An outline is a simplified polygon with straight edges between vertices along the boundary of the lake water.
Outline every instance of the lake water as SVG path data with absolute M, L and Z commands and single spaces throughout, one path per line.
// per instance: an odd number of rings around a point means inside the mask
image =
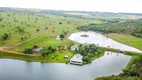
M 115 53 L 109 52 L 109 55 L 107 54 L 108 52 L 106 52 L 103 57 L 100 58 L 95 60 L 90 64 L 82 66 L 73 65 L 61 63 L 49 63 L 31 62 L 27 62 L 18 60 L 6 59 L 0 59 L 0 80 L 94 80 L 94 78 L 101 76 L 113 75 L 121 73 L 122 69 L 125 68 L 131 58 L 131 57 L 126 55 Z
M 99 33 L 89 31 L 87 32 L 79 32 L 71 34 L 68 39 L 69 39 L 76 42 L 80 43 L 95 44 L 103 47 L 107 47 L 110 46 L 108 47 L 118 49 L 122 50 L 131 51 L 138 52 L 142 52 L 142 51 L 139 50 L 133 47 L 123 44 L 111 39 L 106 37 Z M 89 35 L 89 37 L 81 37 L 81 35 L 84 35 L 85 34 Z

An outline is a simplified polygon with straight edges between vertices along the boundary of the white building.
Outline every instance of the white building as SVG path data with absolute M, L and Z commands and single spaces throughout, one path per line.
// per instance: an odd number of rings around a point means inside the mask
M 82 65 L 83 61 L 83 59 L 82 61 L 83 56 L 79 54 L 75 54 L 71 60 L 70 59 L 70 64 L 73 64 Z
M 44 49 L 42 48 L 44 47 L 41 47 L 33 49 L 33 52 L 39 52 Z
M 78 45 L 73 45 L 72 47 L 71 45 L 71 50 L 79 50 L 79 49 Z
M 55 38 L 58 40 L 60 40 L 60 36 L 59 35 Z

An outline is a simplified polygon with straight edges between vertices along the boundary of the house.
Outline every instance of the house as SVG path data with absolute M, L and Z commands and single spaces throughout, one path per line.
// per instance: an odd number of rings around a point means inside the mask
M 44 49 L 42 48 L 44 47 L 40 47 L 38 48 L 34 48 L 32 49 L 34 53 L 35 52 L 39 52 Z
M 84 57 L 80 54 L 75 54 L 71 60 L 70 59 L 70 64 L 82 65 L 83 61 L 82 58 Z
M 73 45 L 72 47 L 71 45 L 71 50 L 79 50 L 79 49 L 78 45 Z
M 55 38 L 58 40 L 60 40 L 60 36 L 59 35 Z
M 70 56 L 67 55 L 65 55 L 64 58 L 66 59 Z

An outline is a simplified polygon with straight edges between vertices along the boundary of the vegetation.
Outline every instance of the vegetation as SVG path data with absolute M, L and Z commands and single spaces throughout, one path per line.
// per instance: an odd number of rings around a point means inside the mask
M 67 55 L 67 53 L 65 51 L 61 52 L 60 51 L 56 51 L 54 54 L 50 54 L 44 57 L 40 56 L 30 56 L 22 54 L 14 54 L 10 53 L 0 52 L 0 58 L 4 58 L 2 59 L 8 58 L 13 59 L 22 60 L 30 62 L 53 62 L 62 63 L 66 63 L 70 61 L 68 60 L 70 60 L 72 56 L 68 55 L 68 56 L 69 56 L 67 60 L 66 58 L 65 60 L 64 55 Z M 54 60 L 53 58 L 52 60 L 52 56 L 55 56 Z
M 19 42 L 23 41 L 38 35 L 41 34 L 40 36 L 34 39 L 29 40 L 24 43 L 11 48 L 10 50 L 19 52 L 23 52 L 27 54 L 14 54 L 10 53 L 0 52 L 0 58 L 8 58 L 22 60 L 30 61 L 43 62 L 59 62 L 68 63 L 72 56 L 72 53 L 79 53 L 83 55 L 84 56 L 83 60 L 85 64 L 89 63 L 93 60 L 102 56 L 105 51 L 109 51 L 118 52 L 118 50 L 116 49 L 107 48 L 101 47 L 97 47 L 94 45 L 81 45 L 79 46 L 80 50 L 71 51 L 70 49 L 73 44 L 68 39 L 68 37 L 71 33 L 76 32 L 80 30 L 88 31 L 89 30 L 102 32 L 106 34 L 106 36 L 121 42 L 124 43 L 128 44 L 141 50 L 142 50 L 141 42 L 142 34 L 142 21 L 141 19 L 137 20 L 128 20 L 128 15 L 142 16 L 139 14 L 132 14 L 126 13 L 128 14 L 120 13 L 111 13 L 89 12 L 84 12 L 80 11 L 76 12 L 72 11 L 61 11 L 45 10 L 41 10 L 37 11 L 24 9 L 25 10 L 6 8 L 1 8 L 0 11 L 0 47 L 3 47 L 15 44 Z M 97 78 L 97 80 L 137 80 L 142 79 L 142 62 L 141 64 L 142 59 L 141 54 L 134 53 L 130 52 L 125 52 L 125 54 L 130 55 L 132 56 L 132 60 L 129 63 L 126 69 L 122 70 L 124 72 L 117 76 L 113 76 Z M 37 53 L 34 52 L 33 49 L 39 47 L 37 46 L 41 46 L 44 48 L 41 52 Z M 63 40 L 56 40 L 56 37 L 59 35 L 61 39 L 65 39 Z M 65 54 L 66 55 L 70 56 L 66 59 L 64 58 Z M 110 33 L 118 33 L 116 34 L 108 34 Z M 129 36 L 132 35 L 134 36 Z M 135 38 L 138 37 L 140 38 Z M 31 55 L 33 56 L 28 56 Z
M 67 17 L 72 17 L 81 19 L 96 20 L 97 21 L 98 19 L 100 23 L 105 21 L 106 22 L 114 23 L 122 21 L 120 20 L 131 19 L 135 19 L 140 18 L 142 17 L 138 17 L 142 15 L 141 14 L 127 13 L 118 13 L 104 12 L 93 12 L 79 11 L 63 11 L 59 10 L 61 11 L 53 10 L 42 10 L 40 11 L 41 13 L 52 14 L 60 16 L 63 16 L 69 18 Z M 132 18 L 132 16 L 135 16 L 135 18 L 134 17 Z
M 61 34 L 59 35 L 62 40 L 65 36 L 64 34 L 63 34 Z
M 125 54 L 130 55 L 132 56 L 131 60 L 125 69 L 123 69 L 123 73 L 121 73 L 117 76 L 116 76 L 112 75 L 114 76 L 102 77 L 97 78 L 94 80 L 141 80 L 142 78 L 142 54 L 140 54 L 129 52 L 125 52 Z
M 48 48 L 44 48 L 42 51 L 42 56 L 46 56 L 46 55 L 54 53 L 56 50 L 57 49 L 55 49 L 50 46 Z
M 3 40 L 7 40 L 9 36 L 6 32 L 2 37 Z
M 106 34 L 105 36 L 113 39 L 119 42 L 132 46 L 140 50 L 142 50 L 142 46 L 140 45 L 142 45 L 141 41 L 142 43 L 142 38 L 138 38 L 127 34 L 122 34 L 112 33 L 110 34 Z
M 34 53 L 33 50 L 28 48 L 29 49 L 25 49 L 24 53 L 29 54 L 33 54 Z
M 83 55 L 83 64 L 88 64 L 92 62 L 94 60 L 98 58 L 102 57 L 105 51 L 109 51 L 118 52 L 118 50 L 116 49 L 114 49 L 102 47 L 95 46 L 94 44 L 86 45 L 88 44 L 82 45 L 81 44 L 77 47 L 79 47 L 78 51 L 77 48 L 75 51 L 71 51 L 69 47 L 68 49 L 75 54 L 79 54 L 78 53 L 82 55 Z M 71 45 L 74 45 L 72 42 Z
M 111 75 L 113 76 L 104 77 L 100 77 L 94 80 L 141 80 L 137 77 L 132 77 L 128 76 L 130 77 L 126 76 L 123 77 L 117 76 Z
M 109 34 L 107 33 L 117 33 L 130 34 L 134 36 L 142 38 L 142 20 L 140 19 L 138 20 L 133 20 L 122 22 L 116 23 L 112 23 L 98 24 L 90 24 L 87 26 L 81 26 L 77 27 L 77 29 L 85 31 L 91 30 L 92 31 L 97 31 L 105 33 Z
M 76 30 L 76 26 L 86 25 L 90 23 L 94 23 L 98 24 L 99 23 L 93 20 L 90 20 L 74 18 L 70 17 L 68 18 L 60 16 L 53 15 L 49 14 L 37 13 L 33 11 L 27 10 L 19 11 L 21 10 L 13 10 L 15 11 L 0 12 L 0 20 L 1 18 L 0 25 L 0 43 L 0 47 L 12 45 L 19 42 L 26 40 L 32 37 L 41 34 L 42 32 L 46 32 L 37 38 L 32 40 L 30 40 L 20 45 L 14 47 L 9 50 L 12 50 L 20 52 L 24 52 L 25 49 L 28 49 L 34 46 L 35 45 L 46 47 L 52 46 L 54 48 L 60 46 L 66 46 L 66 48 L 68 44 L 68 40 L 67 39 L 70 34 L 79 30 Z M 61 37 L 64 38 L 64 41 L 62 41 L 56 40 L 56 37 L 61 34 L 62 34 Z M 5 41 L 2 37 L 5 33 L 6 31 L 9 36 Z M 45 31 L 49 29 L 50 26 L 51 28 L 49 31 Z M 63 24 L 59 24 L 60 21 Z

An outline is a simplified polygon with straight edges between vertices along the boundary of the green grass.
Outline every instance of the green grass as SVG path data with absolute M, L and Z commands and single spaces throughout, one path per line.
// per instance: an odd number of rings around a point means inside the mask
M 93 20 L 89 20 L 89 21 L 87 20 L 75 18 L 67 18 L 60 16 L 46 14 L 34 13 L 34 14 L 23 12 L 19 12 L 21 11 L 17 12 L 10 11 L 8 12 L 0 12 L 0 17 L 4 19 L 1 21 L 0 22 L 0 35 L 1 36 L 5 33 L 11 33 L 11 34 L 7 41 L 6 39 L 4 42 L 0 36 L 0 42 L 0 46 L 5 46 L 13 44 L 17 42 L 21 41 L 21 37 L 25 37 L 29 38 L 33 36 L 39 34 L 36 31 L 36 29 L 40 29 L 40 31 L 44 31 L 45 29 L 45 27 L 49 27 L 51 25 L 55 27 L 56 27 L 55 30 L 56 35 L 61 33 L 63 29 L 66 30 L 72 31 L 72 32 L 76 31 L 76 26 L 81 25 L 86 25 L 90 23 L 98 23 Z M 24 29 L 25 33 L 22 33 L 16 32 L 16 27 L 19 26 L 22 28 L 26 28 Z M 62 25 L 59 25 L 59 22 L 62 22 Z M 38 18 L 37 22 L 35 22 L 36 20 L 36 18 Z M 15 22 L 14 19 L 18 21 L 19 22 Z M 9 15 L 11 16 L 6 16 Z M 26 26 L 29 25 L 31 26 Z M 4 28 L 3 26 L 4 24 Z M 69 22 L 71 23 L 68 23 Z
M 48 55 L 44 57 L 38 56 L 29 56 L 25 55 L 15 54 L 10 53 L 0 52 L 0 58 L 4 58 L 2 59 L 8 58 L 13 59 L 22 60 L 30 62 L 52 62 L 61 63 L 65 63 L 69 62 L 69 61 L 72 56 L 68 55 L 68 54 L 66 51 L 61 52 L 57 51 L 56 52 Z M 64 58 L 64 55 L 67 55 L 70 57 L 67 59 Z M 53 59 L 51 58 L 54 54 L 55 58 Z
M 66 51 L 60 52 L 61 51 L 57 51 L 54 53 L 50 54 L 45 57 L 47 61 L 54 62 L 60 62 L 65 63 L 69 62 L 72 56 L 69 56 L 69 53 L 68 55 Z M 67 55 L 70 57 L 67 59 L 65 59 L 64 56 Z M 55 56 L 55 58 L 53 59 L 50 57 Z
M 93 80 L 139 80 L 139 78 L 137 77 L 123 76 L 125 77 L 116 76 L 112 75 L 112 76 L 103 77 L 99 77 Z
M 136 48 L 140 50 L 142 50 L 142 39 L 140 38 L 135 37 L 130 35 L 122 34 L 110 33 L 112 34 L 105 35 L 108 37 L 113 39 L 117 41 L 131 46 Z
M 40 33 L 36 32 L 36 29 L 40 29 L 40 31 L 44 31 L 45 29 L 45 27 L 53 26 L 53 28 L 52 28 L 44 34 L 43 34 L 37 38 L 33 39 L 21 44 L 10 49 L 11 50 L 21 52 L 25 52 L 23 51 L 27 48 L 32 48 L 34 45 L 46 47 L 52 46 L 52 47 L 56 48 L 59 46 L 63 46 L 67 47 L 69 43 L 68 37 L 69 37 L 71 33 L 79 31 L 75 28 L 78 26 L 88 25 L 90 23 L 94 23 L 98 24 L 102 23 L 101 21 L 97 20 L 91 20 L 75 18 L 68 17 L 68 18 L 62 16 L 58 16 L 49 14 L 29 14 L 25 12 L 15 12 L 15 14 L 14 16 L 14 12 L 0 12 L 1 17 L 5 18 L 0 23 L 0 36 L 1 36 L 5 33 L 12 33 L 8 39 L 9 40 L 5 40 L 5 41 L 0 38 L 0 46 L 5 46 L 14 44 L 20 41 L 21 41 L 21 37 L 25 37 L 29 38 Z M 24 56 L 12 54 L 6 53 L 1 53 L 1 58 L 8 58 L 24 60 L 29 61 L 49 62 L 68 62 L 71 57 L 70 55 L 69 58 L 64 60 L 63 56 L 68 53 L 66 52 L 61 52 L 57 51 L 56 53 L 50 54 L 45 57 L 46 58 L 34 57 Z M 56 37 L 62 33 L 63 33 L 63 29 L 64 31 L 68 31 L 68 33 L 63 41 L 60 40 L 56 40 Z M 21 33 L 14 31 L 16 30 L 16 26 L 21 26 L 19 27 L 25 28 L 25 33 L 21 34 Z M 54 55 L 56 56 L 55 59 L 51 59 L 51 55 L 52 56 Z M 14 22 L 14 18 L 18 21 L 19 22 Z M 36 21 L 35 23 L 37 17 L 38 19 L 37 23 Z M 62 24 L 59 24 L 59 22 L 62 22 Z M 26 25 L 29 24 L 30 26 L 30 27 Z M 23 24 L 20 22 L 24 22 L 24 24 Z M 54 29 L 54 33 L 52 32 Z M 5 25 L 4 26 L 4 27 L 1 26 Z M 9 16 L 6 15 L 11 15 Z M 93 59 L 95 59 L 94 57 Z
M 88 25 L 89 23 L 93 23 L 100 24 L 100 21 L 98 20 L 91 20 L 75 18 L 68 17 L 68 18 L 62 16 L 58 16 L 49 14 L 41 14 L 37 13 L 32 14 L 25 12 L 15 12 L 11 11 L 7 12 L 0 12 L 1 17 L 5 18 L 0 23 L 0 35 L 1 36 L 5 33 L 11 33 L 10 37 L 6 40 L 4 41 L 0 36 L 0 48 L 2 46 L 6 46 L 14 44 L 21 41 L 21 37 L 25 37 L 29 38 L 40 33 L 36 32 L 36 29 L 40 29 L 40 31 L 45 31 L 45 27 L 53 26 L 53 28 L 49 31 L 37 38 L 29 41 L 13 48 L 10 50 L 18 51 L 22 51 L 26 48 L 30 48 L 34 46 L 35 45 L 43 46 L 46 47 L 51 46 L 55 47 L 60 46 L 67 46 L 66 43 L 68 43 L 68 39 L 67 39 L 70 34 L 74 32 L 77 32 L 76 28 L 77 26 Z M 68 31 L 68 34 L 66 36 L 64 41 L 62 41 L 56 40 L 56 38 L 59 34 L 63 33 L 63 29 L 64 31 Z M 22 33 L 16 32 L 16 27 L 19 26 L 22 28 L 26 28 L 24 29 L 25 33 Z M 15 18 L 18 22 L 15 22 L 14 19 Z M 38 19 L 37 23 L 36 21 L 35 23 L 37 17 Z M 59 22 L 62 22 L 62 24 L 59 24 Z M 27 26 L 28 23 L 31 26 Z M 52 32 L 54 29 L 54 33 Z M 23 23 L 23 24 L 21 23 L 22 21 Z M 6 16 L 9 15 L 11 16 Z M 4 28 L 3 26 L 4 24 Z

